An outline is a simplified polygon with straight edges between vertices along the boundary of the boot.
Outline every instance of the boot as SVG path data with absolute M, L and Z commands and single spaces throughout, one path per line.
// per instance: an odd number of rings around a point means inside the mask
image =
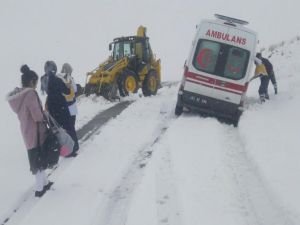
M 265 99 L 268 100 L 270 99 L 268 94 L 265 94 Z
M 45 192 L 49 190 L 53 184 L 55 182 L 48 181 L 48 184 L 44 186 L 43 191 Z
M 41 191 L 35 191 L 35 197 L 42 197 L 44 195 L 45 191 L 44 189 Z
M 265 95 L 260 95 L 260 99 L 261 103 L 264 103 L 265 101 Z
M 78 154 L 77 152 L 73 151 L 72 153 L 66 156 L 66 158 L 76 157 Z

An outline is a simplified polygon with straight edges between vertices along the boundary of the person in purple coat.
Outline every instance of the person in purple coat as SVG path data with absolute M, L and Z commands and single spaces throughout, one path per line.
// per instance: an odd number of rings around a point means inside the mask
M 45 141 L 46 127 L 43 122 L 44 118 L 43 115 L 41 102 L 36 91 L 35 90 L 37 85 L 38 79 L 38 75 L 33 71 L 26 65 L 21 66 L 21 74 L 22 88 L 17 87 L 7 95 L 7 100 L 13 111 L 17 114 L 20 124 L 21 131 L 27 150 L 31 173 L 35 175 L 36 180 L 35 189 L 35 196 L 40 197 L 50 188 L 53 182 L 48 181 L 45 171 L 45 166 L 40 162 L 39 157 L 39 143 L 41 144 Z

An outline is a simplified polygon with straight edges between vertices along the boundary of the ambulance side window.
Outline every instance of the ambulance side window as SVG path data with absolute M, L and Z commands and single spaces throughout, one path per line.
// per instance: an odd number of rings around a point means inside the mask
M 219 53 L 221 46 L 221 44 L 216 42 L 212 42 L 207 40 L 202 40 L 198 42 L 198 43 L 193 62 L 194 67 L 199 70 L 202 71 L 210 73 L 214 73 L 216 68 Z
M 239 48 L 234 47 L 230 47 L 229 52 L 228 50 L 228 55 L 224 70 L 224 77 L 232 79 L 240 79 L 244 76 L 247 65 L 248 60 L 248 56 L 247 51 Z

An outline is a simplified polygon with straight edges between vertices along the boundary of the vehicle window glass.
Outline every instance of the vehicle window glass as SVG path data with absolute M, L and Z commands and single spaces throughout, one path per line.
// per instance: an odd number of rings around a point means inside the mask
M 122 56 L 120 54 L 121 52 L 120 47 L 120 43 L 115 43 L 114 48 L 114 52 L 113 56 L 114 60 L 119 60 Z
M 230 47 L 228 55 L 227 60 L 224 71 L 224 77 L 234 79 L 238 79 L 242 78 L 245 71 L 245 69 L 247 66 L 247 64 L 248 58 L 245 50 L 234 47 Z
M 138 58 L 138 59 L 142 60 L 143 56 L 142 55 L 142 43 L 140 42 L 136 42 L 135 53 Z
M 213 41 L 201 39 L 198 42 L 193 60 L 193 65 L 197 70 L 205 72 L 230 79 L 237 80 L 241 79 L 245 76 L 249 60 L 250 52 L 247 50 L 230 45 Z
M 197 69 L 205 72 L 214 73 L 214 72 L 216 68 L 217 61 L 221 45 L 219 44 L 220 43 L 203 40 L 204 41 L 199 42 L 197 48 L 195 56 L 193 62 L 193 64 L 196 68 Z
M 124 43 L 124 56 L 131 56 L 132 55 L 131 50 L 131 44 L 129 42 L 125 42 L 127 43 Z
M 151 55 L 151 49 L 149 41 L 147 40 L 145 44 L 145 49 L 146 47 L 145 51 L 145 55 L 144 58 L 145 56 L 145 61 L 148 62 L 150 62 L 152 56 Z

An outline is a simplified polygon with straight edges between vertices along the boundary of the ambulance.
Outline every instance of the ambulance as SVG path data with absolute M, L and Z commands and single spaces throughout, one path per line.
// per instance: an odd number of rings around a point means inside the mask
M 248 85 L 249 77 L 250 77 L 256 52 L 257 40 L 257 33 L 245 27 L 249 22 L 217 14 L 215 14 L 216 20 L 203 20 L 197 27 L 196 35 L 193 41 L 190 53 L 185 63 L 183 79 L 179 88 L 175 114 L 180 115 L 185 109 L 198 111 L 205 114 L 227 119 L 236 126 L 242 113 L 244 101 Z

